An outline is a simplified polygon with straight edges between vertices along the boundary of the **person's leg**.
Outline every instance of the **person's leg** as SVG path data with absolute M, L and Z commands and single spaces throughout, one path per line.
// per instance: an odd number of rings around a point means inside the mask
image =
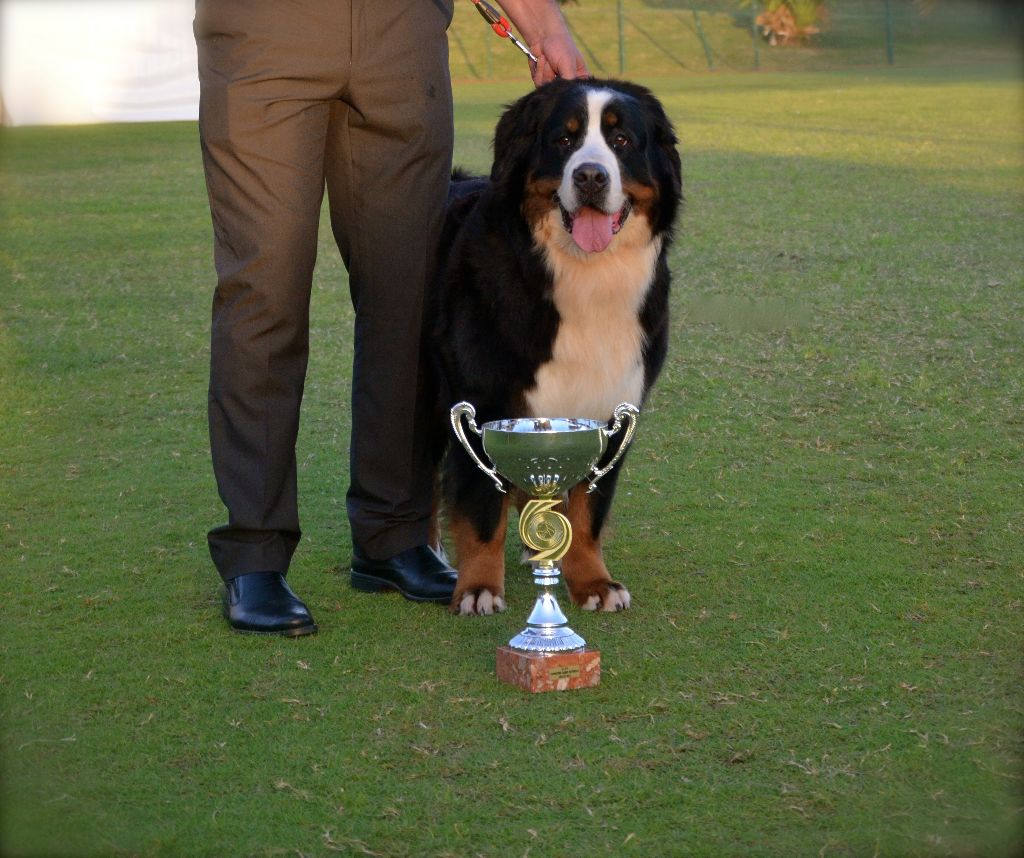
M 286 572 L 300 535 L 296 494 L 295 443 L 308 354 L 308 307 L 324 181 L 323 162 L 331 99 L 343 86 L 348 67 L 348 19 L 329 10 L 334 4 L 313 2 L 283 10 L 278 4 L 237 0 L 199 0 L 195 23 L 201 88 L 200 133 L 213 222 L 217 284 L 213 306 L 209 408 L 211 451 L 219 491 L 228 511 L 228 523 L 209 532 L 212 560 L 225 581 L 252 572 Z
M 433 400 L 430 372 L 422 352 L 425 289 L 433 273 L 450 176 L 453 137 L 451 90 L 448 71 L 446 30 L 451 14 L 451 0 L 398 4 L 359 0 L 353 3 L 353 59 L 351 81 L 341 103 L 333 107 L 326 168 L 333 228 L 349 272 L 356 318 L 352 405 L 351 481 L 347 499 L 355 552 L 380 561 L 426 543 L 432 510 L 433 478 L 430 447 Z

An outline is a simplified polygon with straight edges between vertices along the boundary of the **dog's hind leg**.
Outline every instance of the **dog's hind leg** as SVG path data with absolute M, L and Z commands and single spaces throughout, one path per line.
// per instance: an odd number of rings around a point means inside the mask
M 572 543 L 563 561 L 563 572 L 573 603 L 586 610 L 620 611 L 630 607 L 631 599 L 629 591 L 621 584 L 613 580 L 604 562 L 601 541 L 601 531 L 610 501 L 609 497 L 587 493 L 587 485 L 583 483 L 572 490 L 569 495 L 567 512 L 573 531 Z

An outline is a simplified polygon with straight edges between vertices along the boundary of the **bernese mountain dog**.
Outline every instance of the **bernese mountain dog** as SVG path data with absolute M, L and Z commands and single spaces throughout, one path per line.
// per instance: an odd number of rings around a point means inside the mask
M 504 111 L 495 131 L 493 167 L 489 178 L 454 178 L 441 248 L 431 344 L 440 375 L 439 423 L 450 433 L 448 410 L 463 399 L 475 405 L 478 423 L 515 417 L 581 417 L 608 421 L 619 403 L 643 404 L 664 362 L 668 338 L 669 246 L 682 194 L 677 138 L 661 104 L 647 88 L 618 80 L 556 80 L 519 99 Z M 450 609 L 461 614 L 488 614 L 504 609 L 504 544 L 510 503 L 521 505 L 527 498 L 499 492 L 458 444 L 449 444 L 441 466 L 444 504 L 456 554 L 458 581 Z M 622 461 L 588 495 L 586 482 L 568 493 L 563 510 L 573 526 L 573 542 L 561 565 L 573 603 L 585 609 L 613 611 L 630 607 L 629 590 L 611 578 L 603 559 L 601 539 Z M 605 462 L 616 452 L 617 438 L 612 438 Z

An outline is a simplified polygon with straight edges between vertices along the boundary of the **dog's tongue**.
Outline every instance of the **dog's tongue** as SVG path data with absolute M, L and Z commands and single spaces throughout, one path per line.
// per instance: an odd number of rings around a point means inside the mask
M 576 244 L 583 250 L 589 252 L 602 252 L 610 243 L 613 236 L 613 227 L 614 215 L 609 215 L 589 207 L 580 209 L 573 220 L 571 235 Z

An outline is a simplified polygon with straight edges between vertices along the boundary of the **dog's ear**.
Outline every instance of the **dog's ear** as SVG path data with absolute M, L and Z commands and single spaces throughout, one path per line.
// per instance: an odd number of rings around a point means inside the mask
M 676 199 L 682 198 L 682 171 L 680 155 L 678 149 L 678 139 L 669 120 L 665 116 L 663 124 L 658 122 L 656 140 L 658 149 L 663 159 L 662 166 L 671 182 L 673 193 Z
M 671 189 L 670 195 L 663 195 L 659 201 L 658 227 L 668 233 L 672 230 L 679 207 L 683 200 L 681 159 L 678 149 L 678 139 L 671 123 L 658 100 L 651 96 L 650 107 L 653 126 L 654 154 L 651 166 L 660 184 Z
M 490 180 L 497 184 L 506 184 L 513 175 L 523 169 L 528 163 L 534 148 L 538 143 L 543 100 L 536 90 L 529 93 L 507 107 L 496 127 L 493 146 L 494 156 Z
M 643 89 L 641 100 L 653 125 L 653 137 L 661 162 L 658 166 L 664 173 L 666 178 L 670 180 L 675 197 L 680 197 L 682 193 L 681 162 L 678 150 L 679 140 L 662 104 L 649 90 Z

